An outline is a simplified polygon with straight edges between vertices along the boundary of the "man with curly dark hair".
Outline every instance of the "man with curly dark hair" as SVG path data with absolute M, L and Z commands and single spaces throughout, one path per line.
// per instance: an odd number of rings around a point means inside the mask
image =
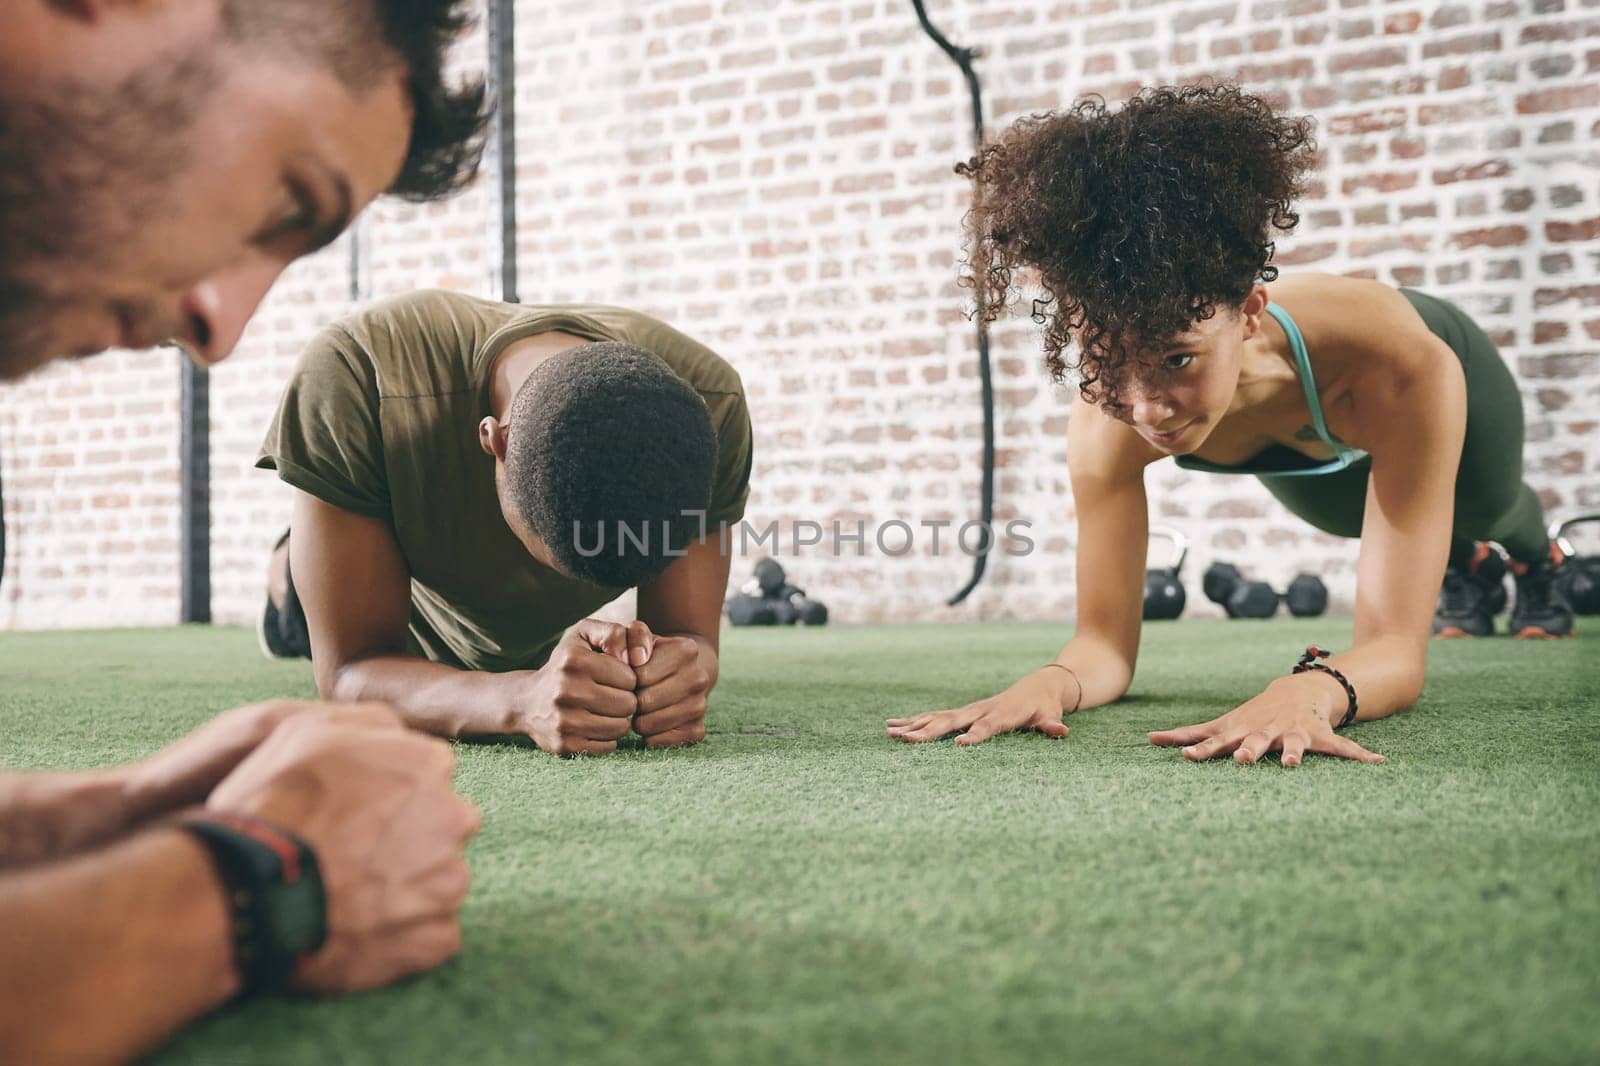
M 1309 120 L 1278 115 L 1265 100 L 1223 84 L 1142 91 L 1118 111 L 1090 99 L 1066 111 L 1023 119 L 961 168 L 976 186 L 966 226 L 979 314 L 993 321 L 1015 297 L 1019 272 L 1035 276 L 1045 295 L 1034 303 L 1049 366 L 1058 379 L 1075 371 L 1080 392 L 1068 424 L 1068 457 L 1078 520 L 1076 633 L 1055 660 L 996 696 L 964 707 L 889 721 L 889 735 L 920 742 L 963 730 L 966 745 L 1023 727 L 1065 737 L 1064 714 L 1117 700 L 1130 686 L 1138 648 L 1148 522 L 1143 470 L 1170 455 L 1184 468 L 1256 476 L 1287 508 L 1321 530 L 1361 540 L 1354 646 L 1325 662 L 1310 652 L 1294 672 L 1212 722 L 1150 734 L 1196 761 L 1229 754 L 1244 764 L 1277 750 L 1291 767 L 1309 750 L 1374 762 L 1382 758 L 1334 731 L 1352 721 L 1384 717 L 1413 704 L 1422 690 L 1429 635 L 1488 635 L 1493 629 L 1490 601 L 1507 566 L 1487 542 L 1503 545 L 1518 589 L 1510 630 L 1522 638 L 1570 635 L 1573 614 L 1551 583 L 1560 555 L 1547 536 L 1539 499 L 1521 479 L 1522 407 L 1517 386 L 1490 340 L 1460 309 L 1436 297 L 1367 280 L 1316 274 L 1280 278 L 1272 264 L 1273 235 L 1297 225 L 1293 204 L 1316 158 Z
M 460 0 L 13 0 L 0 6 L 0 380 L 19 378 L 53 360 L 177 339 L 206 366 L 227 356 L 269 285 L 290 262 L 332 241 L 363 206 L 385 191 L 418 200 L 444 196 L 469 181 L 477 168 L 485 113 L 482 81 L 453 82 L 443 75 L 446 51 L 466 25 Z M 0 774 L 0 1059 L 8 1063 L 124 1062 L 146 1053 L 182 1026 L 231 1000 L 288 989 L 324 995 L 373 988 L 437 966 L 460 949 L 459 914 L 471 877 L 463 852 L 480 814 L 453 790 L 449 746 L 405 728 L 388 707 L 273 701 L 225 712 L 147 759 L 106 769 Z
M 309 656 L 325 699 L 388 701 L 415 727 L 449 736 L 522 734 L 554 754 L 605 754 L 632 729 L 652 747 L 694 743 L 703 738 L 707 698 L 717 679 L 719 624 L 730 561 L 720 529 L 742 518 L 751 465 L 751 428 L 739 376 L 720 356 L 654 318 L 621 308 L 572 305 L 521 306 L 440 291 L 419 291 L 374 306 L 332 325 L 310 344 L 288 386 L 259 461 L 296 489 L 291 531 L 275 551 L 260 634 L 269 656 Z M 638 588 L 637 619 L 625 627 L 588 617 L 628 588 Z
M 454 83 L 444 73 L 447 49 L 468 24 L 460 0 L 356 0 L 352 2 L 230 0 L 208 3 L 29 0 L 0 9 L 0 334 L 0 380 L 19 378 L 53 359 L 176 341 L 206 366 L 227 356 L 274 280 L 290 262 L 333 241 L 368 203 L 384 192 L 417 201 L 445 196 L 470 182 L 478 170 L 488 112 L 482 79 Z

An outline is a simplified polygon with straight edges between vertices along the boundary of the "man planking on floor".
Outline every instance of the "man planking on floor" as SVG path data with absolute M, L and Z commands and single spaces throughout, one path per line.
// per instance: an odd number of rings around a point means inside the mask
M 261 637 L 270 655 L 310 655 L 324 698 L 387 701 L 413 726 L 448 736 L 521 734 L 556 754 L 609 753 L 632 728 L 653 748 L 702 740 L 707 697 L 718 676 L 718 629 L 730 562 L 719 529 L 742 518 L 751 464 L 751 428 L 738 374 L 712 351 L 647 315 L 612 307 L 512 305 L 440 291 L 400 296 L 336 323 L 313 340 L 289 384 L 258 461 L 296 489 L 291 531 L 274 556 Z M 624 590 L 638 588 L 638 619 L 626 628 L 587 617 Z

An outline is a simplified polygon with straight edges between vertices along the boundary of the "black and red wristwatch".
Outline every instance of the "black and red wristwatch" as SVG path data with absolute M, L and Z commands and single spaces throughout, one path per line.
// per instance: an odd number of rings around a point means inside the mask
M 178 818 L 174 825 L 190 833 L 206 847 L 225 889 L 234 942 L 235 958 L 242 981 L 241 996 L 278 990 L 288 982 L 301 959 L 319 950 L 326 938 L 326 899 L 314 851 L 303 841 L 268 822 L 233 814 L 208 811 Z

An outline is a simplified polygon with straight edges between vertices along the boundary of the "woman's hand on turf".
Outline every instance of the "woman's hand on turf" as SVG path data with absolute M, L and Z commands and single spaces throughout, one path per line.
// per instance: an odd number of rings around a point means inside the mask
M 1067 670 L 1048 667 L 1031 673 L 998 695 L 957 708 L 887 720 L 887 736 L 909 742 L 932 741 L 959 731 L 956 743 L 965 746 L 977 744 L 997 734 L 1019 730 L 1034 730 L 1056 738 L 1064 738 L 1069 731 L 1063 720 L 1067 700 L 1076 701 L 1079 695 L 1076 677 Z
M 616 750 L 618 740 L 628 733 L 638 706 L 635 671 L 628 661 L 628 630 L 625 626 L 590 618 L 578 623 L 556 646 L 545 666 L 528 674 L 529 682 L 521 691 L 513 729 L 530 737 L 543 750 L 557 755 L 604 754 Z
M 1335 732 L 1330 714 L 1318 708 L 1314 693 L 1302 679 L 1309 675 L 1296 675 L 1273 682 L 1263 693 L 1222 716 L 1205 723 L 1149 733 L 1150 742 L 1162 746 L 1181 746 L 1183 756 L 1193 761 L 1203 761 L 1231 754 L 1238 764 L 1255 764 L 1270 751 L 1280 751 L 1284 767 L 1299 766 L 1307 750 L 1370 763 L 1384 763 L 1384 757 Z

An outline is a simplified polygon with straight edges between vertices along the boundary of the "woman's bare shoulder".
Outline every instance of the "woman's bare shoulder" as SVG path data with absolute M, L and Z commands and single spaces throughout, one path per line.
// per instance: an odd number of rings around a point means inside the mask
M 1357 357 L 1404 351 L 1409 343 L 1431 333 L 1406 297 L 1394 286 L 1372 279 L 1329 274 L 1308 273 L 1283 276 L 1268 288 L 1272 299 L 1286 309 L 1299 327 L 1313 356 L 1340 353 Z

